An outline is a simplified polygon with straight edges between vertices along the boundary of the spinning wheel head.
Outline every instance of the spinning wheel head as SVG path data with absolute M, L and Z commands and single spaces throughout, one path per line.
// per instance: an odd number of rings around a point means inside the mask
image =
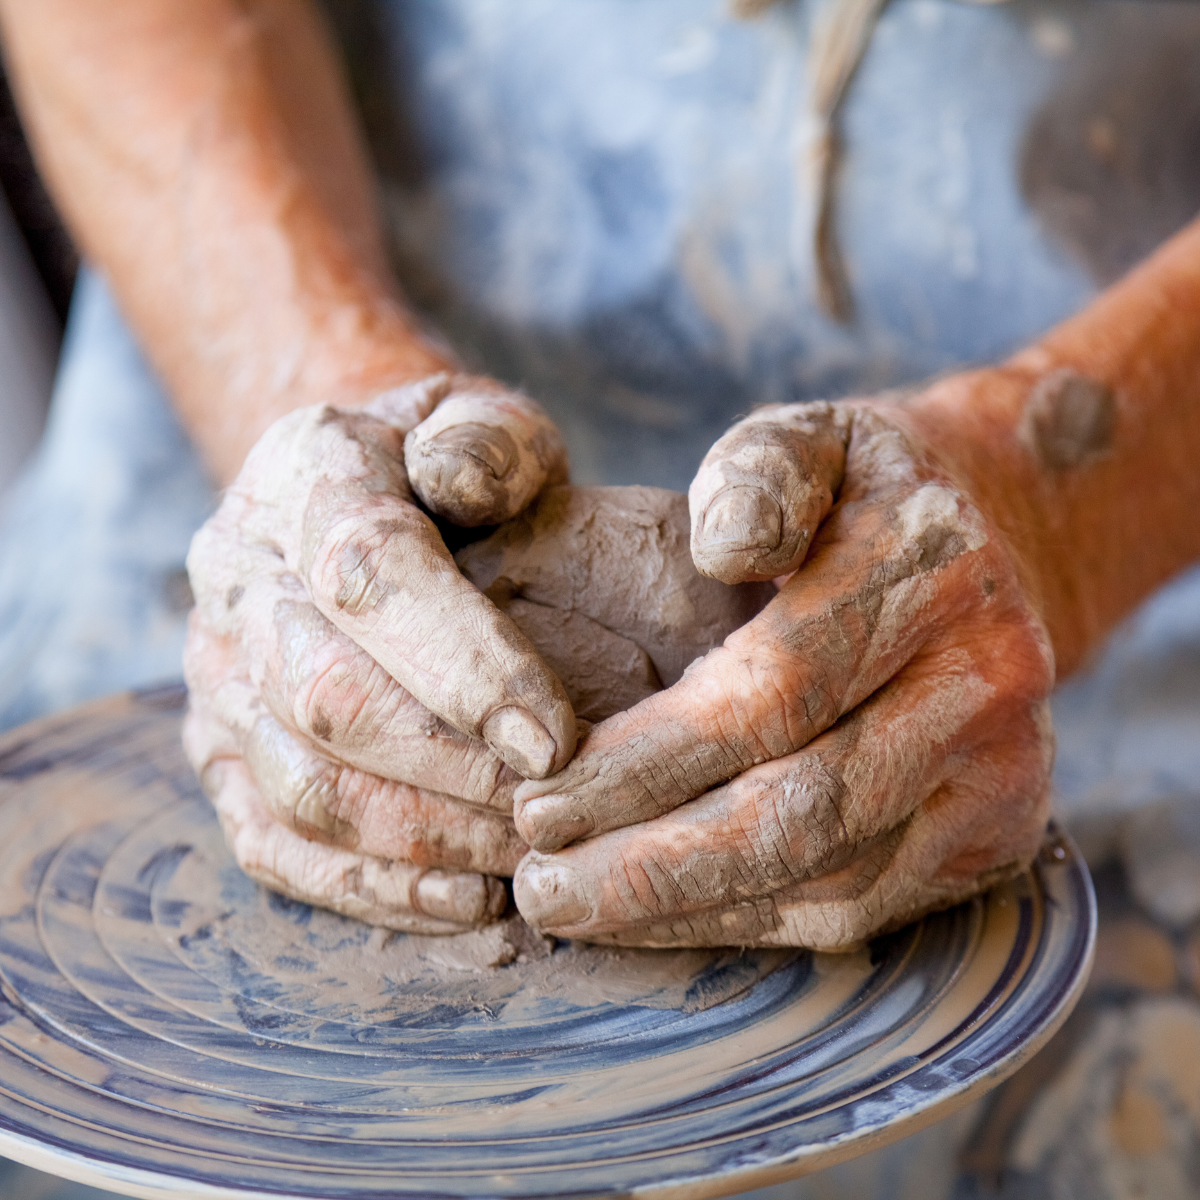
M 791 951 L 636 951 L 556 943 L 512 918 L 483 932 L 445 939 L 395 935 L 281 899 L 250 882 L 227 855 L 216 822 L 179 752 L 180 691 L 113 699 L 15 731 L 0 746 L 0 1152 L 44 1169 L 145 1197 L 291 1197 L 372 1200 L 408 1195 L 542 1197 L 649 1189 L 680 1196 L 716 1196 L 792 1177 L 908 1132 L 1005 1077 L 1064 1020 L 1086 977 L 1095 922 L 1089 879 L 1069 843 L 1057 842 L 1028 875 L 983 898 L 882 939 L 861 954 L 831 957 Z

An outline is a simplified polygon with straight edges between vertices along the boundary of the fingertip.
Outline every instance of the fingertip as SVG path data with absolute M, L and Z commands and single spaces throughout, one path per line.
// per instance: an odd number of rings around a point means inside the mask
M 520 456 L 516 444 L 505 428 L 473 422 L 447 428 L 430 436 L 423 436 L 420 426 L 405 438 L 405 462 L 411 486 L 426 507 L 450 523 L 469 528 L 498 523 L 513 515 L 530 500 L 544 481 L 544 473 L 526 472 L 528 479 L 515 481 L 511 478 L 520 468 Z
M 566 481 L 566 451 L 560 435 L 547 414 L 536 403 L 489 380 L 460 377 L 454 381 L 454 393 L 442 400 L 434 412 L 405 437 L 405 463 L 412 488 L 428 509 L 452 524 L 469 527 L 500 523 L 522 511 L 545 485 Z
M 574 752 L 576 741 L 576 724 L 568 702 L 566 715 L 556 710 L 565 705 L 557 705 L 551 716 L 553 732 L 540 720 L 527 710 L 515 705 L 502 708 L 490 715 L 481 728 L 481 735 L 503 761 L 527 779 L 542 779 L 557 772 L 565 765 Z
M 533 849 L 542 852 L 554 852 L 595 832 L 596 822 L 591 813 L 574 796 L 550 794 L 517 801 L 514 806 L 514 822 L 523 840 Z
M 718 440 L 703 460 L 689 491 L 693 555 L 698 571 L 727 583 L 764 581 L 797 569 L 803 561 L 819 526 L 830 509 L 843 479 L 849 419 L 835 405 L 800 404 L 765 408 L 744 419 Z
M 563 931 L 584 925 L 592 916 L 593 906 L 587 896 L 582 880 L 576 872 L 557 859 L 532 851 L 521 863 L 514 878 L 513 889 L 518 911 L 533 928 Z
M 778 501 L 764 489 L 741 484 L 719 490 L 699 512 L 692 516 L 692 556 L 697 569 L 700 573 L 730 584 L 768 579 L 780 574 L 779 553 L 784 531 L 784 516 Z
M 494 921 L 501 916 L 508 903 L 507 891 L 500 880 L 487 876 L 472 873 L 443 871 L 434 869 L 425 872 L 416 883 L 413 906 L 426 916 L 472 926 L 476 926 Z

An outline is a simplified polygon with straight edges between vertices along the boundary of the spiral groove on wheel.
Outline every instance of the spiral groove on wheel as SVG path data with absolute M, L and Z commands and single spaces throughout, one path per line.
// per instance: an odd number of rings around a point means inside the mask
M 151 1197 L 188 1194 L 381 1200 L 402 1195 L 547 1197 L 659 1188 L 661 1195 L 720 1195 L 797 1175 L 903 1133 L 1006 1076 L 1060 1025 L 1085 980 L 1095 922 L 1089 879 L 1071 845 L 1059 839 L 1023 879 L 843 957 L 784 951 L 629 951 L 520 939 L 512 922 L 474 940 L 472 959 L 453 941 L 396 936 L 274 896 L 240 874 L 178 746 L 182 693 L 170 689 L 111 700 L 37 723 L 0 740 L 0 1152 L 47 1170 Z M 478 951 L 495 945 L 497 965 L 480 965 Z

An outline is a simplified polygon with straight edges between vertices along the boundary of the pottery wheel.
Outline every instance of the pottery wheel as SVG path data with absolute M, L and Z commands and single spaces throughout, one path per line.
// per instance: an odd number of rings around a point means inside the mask
M 178 745 L 183 692 L 172 689 L 106 701 L 17 730 L 0 745 L 0 1153 L 52 1172 L 145 1197 L 528 1197 L 617 1195 L 639 1189 L 665 1196 L 719 1196 L 796 1176 L 912 1130 L 999 1081 L 1038 1047 L 1064 1019 L 1084 982 L 1096 922 L 1088 873 L 1067 841 L 1052 839 L 1028 876 L 842 957 L 795 951 L 636 951 L 590 947 L 538 937 L 515 918 L 484 932 L 447 939 L 398 936 L 279 898 L 240 874 Z

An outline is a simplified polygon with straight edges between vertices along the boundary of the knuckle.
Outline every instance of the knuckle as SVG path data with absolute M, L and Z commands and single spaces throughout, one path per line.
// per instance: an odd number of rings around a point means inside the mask
M 628 920 L 642 913 L 660 917 L 667 910 L 659 885 L 653 875 L 663 873 L 654 871 L 650 861 L 635 861 L 625 854 L 620 854 L 609 870 L 618 918 Z
M 276 811 L 286 814 L 290 827 L 307 835 L 332 833 L 334 819 L 330 810 L 336 807 L 336 772 L 322 766 L 311 772 L 289 774 L 277 797 Z
M 988 629 L 986 645 L 983 649 L 988 665 L 988 673 L 995 688 L 995 703 L 999 709 L 1023 712 L 1041 705 L 1052 691 L 1055 681 L 1055 669 L 1053 653 L 1044 629 L 1033 616 L 1003 627 Z
M 402 527 L 395 518 L 364 519 L 355 515 L 334 523 L 318 541 L 309 560 L 307 573 L 314 596 L 322 598 L 334 608 L 352 616 L 368 612 L 378 606 L 393 590 L 382 572 L 392 540 Z
M 312 565 L 312 581 L 316 592 L 331 597 L 335 607 L 353 614 L 369 606 L 373 596 L 379 567 L 378 558 L 381 548 L 379 539 L 356 530 L 346 537 L 335 537 L 320 547 Z
M 254 781 L 269 808 L 282 823 L 307 839 L 328 842 L 352 840 L 355 828 L 339 816 L 345 774 L 355 774 L 341 764 L 305 751 L 297 741 L 272 722 L 259 721 L 248 740 L 246 759 Z
M 190 708 L 185 718 L 182 733 L 182 742 L 185 755 L 200 781 L 207 795 L 212 796 L 220 781 L 211 769 L 216 760 L 239 757 L 235 740 L 227 727 L 213 717 Z
M 527 849 L 514 828 L 510 823 L 481 814 L 477 815 L 472 814 L 466 831 L 465 850 L 462 856 L 464 867 L 512 875 Z
M 727 640 L 726 647 L 710 655 L 714 660 L 711 668 L 704 659 L 704 675 L 693 689 L 693 711 L 705 722 L 704 735 L 711 743 L 729 748 L 743 766 L 785 756 L 812 736 L 814 724 L 829 707 L 830 691 L 819 672 L 795 659 L 785 647 L 760 642 L 750 645 L 750 635 L 738 631 Z
M 193 535 L 185 565 L 189 581 L 196 603 L 197 610 L 216 616 L 227 606 L 220 603 L 226 589 L 222 584 L 231 557 L 235 557 L 237 540 L 234 529 L 226 526 L 220 510 Z
M 236 862 L 244 873 L 266 886 L 281 890 L 284 884 L 284 876 L 281 868 L 278 842 L 268 831 L 256 824 L 241 824 L 234 828 L 226 828 L 226 835 Z
M 515 790 L 525 779 L 490 750 L 473 754 L 466 771 L 467 786 L 464 790 L 464 797 L 509 816 L 513 815 Z
M 220 529 L 218 516 L 214 515 L 202 525 L 193 536 L 186 559 L 186 567 L 195 587 L 199 593 L 198 583 L 207 577 L 209 566 L 218 556 L 228 539 Z
M 846 786 L 841 777 L 817 759 L 807 757 L 781 778 L 764 781 L 743 780 L 735 789 L 735 812 L 737 819 L 732 828 L 751 884 L 767 882 L 772 888 L 784 888 L 832 868 L 853 844 L 844 815 Z
M 1014 719 L 1004 723 L 990 747 L 994 756 L 990 762 L 990 774 L 1009 791 L 1027 791 L 1048 782 L 1052 770 L 1056 741 L 1048 700 L 1021 707 Z M 986 756 L 980 760 L 988 764 Z
M 991 540 L 983 516 L 954 486 L 935 480 L 922 482 L 909 488 L 896 505 L 892 519 L 900 542 L 902 556 L 914 575 L 940 571 L 964 555 L 986 555 Z
M 683 862 L 673 862 L 669 847 L 660 847 L 655 854 L 636 854 L 623 849 L 609 867 L 611 907 L 605 926 L 649 919 L 667 919 L 681 912 L 696 889 L 690 887 L 686 867 Z
M 358 842 L 357 823 L 353 819 L 355 806 L 342 784 L 348 775 L 356 779 L 357 773 L 337 763 L 327 763 L 320 767 L 294 789 L 287 809 L 292 827 L 306 839 L 344 846 L 353 846 Z
M 813 871 L 822 872 L 831 869 L 857 841 L 857 831 L 851 829 L 846 817 L 852 806 L 848 805 L 847 786 L 842 776 L 819 761 L 814 760 L 806 764 L 807 770 L 798 782 L 802 798 L 800 808 L 803 838 L 810 851 Z
M 375 688 L 371 669 L 365 672 L 356 649 L 332 638 L 309 665 L 314 672 L 301 682 L 292 707 L 293 716 L 299 731 L 317 742 L 345 741 L 351 738 L 370 706 Z
M 364 891 L 363 862 L 360 856 L 329 848 L 322 848 L 299 842 L 283 825 L 239 831 L 232 846 L 235 859 L 242 870 L 262 885 L 299 902 L 316 904 L 337 909 L 348 900 L 353 901 Z
M 1056 664 L 1052 645 L 1047 630 L 1039 619 L 1030 612 L 1021 626 L 1023 653 L 1019 656 L 1025 667 L 1026 689 L 1029 699 L 1040 700 L 1049 695 L 1056 682 Z

